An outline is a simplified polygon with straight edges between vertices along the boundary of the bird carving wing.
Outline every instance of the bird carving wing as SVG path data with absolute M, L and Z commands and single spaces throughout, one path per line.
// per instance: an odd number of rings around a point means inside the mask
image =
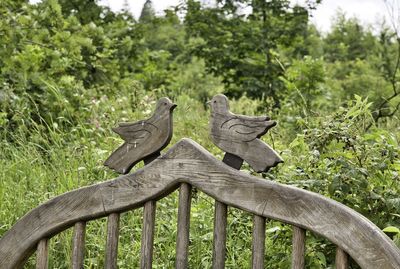
M 120 135 L 120 137 L 128 143 L 140 144 L 147 140 L 158 128 L 153 124 L 148 121 L 144 120 L 145 121 L 141 121 L 132 123 L 119 123 L 118 127 L 113 128 L 112 130 L 118 134 Z
M 276 121 L 270 121 L 268 117 L 264 116 L 256 117 L 252 117 L 240 115 L 236 115 L 232 114 L 231 117 L 227 117 L 221 124 L 220 128 L 225 130 L 229 130 L 233 134 L 237 136 L 242 136 L 244 141 L 250 141 L 260 137 L 266 133 L 270 128 L 276 125 Z

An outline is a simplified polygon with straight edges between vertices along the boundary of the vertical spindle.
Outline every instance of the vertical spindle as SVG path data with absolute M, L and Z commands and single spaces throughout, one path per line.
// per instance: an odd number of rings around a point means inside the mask
M 226 245 L 226 241 L 227 211 L 227 205 L 223 203 L 216 200 L 215 203 L 214 225 L 213 256 L 212 269 L 221 269 L 225 268 Z
M 73 247 L 72 252 L 72 268 L 75 269 L 83 269 L 84 258 L 85 248 L 85 234 L 86 222 L 77 222 L 74 227 L 73 244 L 72 242 Z
M 293 226 L 293 239 L 292 244 L 293 242 L 292 259 L 292 269 L 304 269 L 305 263 L 305 249 L 306 231 L 303 229 L 299 227 L 295 226 Z
M 336 256 L 335 261 L 336 265 L 336 269 L 347 269 L 348 267 L 348 255 L 345 251 L 338 247 L 337 246 L 336 252 Z
M 253 225 L 252 246 L 252 268 L 255 269 L 263 269 L 264 267 L 265 245 L 265 230 L 266 220 L 264 217 L 255 215 L 253 217 Z
M 120 217 L 119 213 L 112 213 L 108 216 L 107 229 L 107 234 L 106 251 L 105 268 L 108 269 L 116 269 L 117 267 L 118 244 L 119 232 L 119 223 Z
M 45 238 L 40 240 L 37 246 L 37 252 L 36 269 L 47 269 L 48 267 L 48 249 L 49 239 L 47 238 Z
M 156 202 L 154 201 L 149 201 L 144 204 L 143 221 L 142 235 L 141 248 L 141 269 L 152 269 L 153 248 L 155 224 Z
M 176 269 L 184 269 L 188 268 L 188 252 L 189 240 L 190 218 L 191 196 L 191 186 L 186 183 L 182 183 L 180 187 L 179 194 L 178 220 L 177 235 L 176 260 Z

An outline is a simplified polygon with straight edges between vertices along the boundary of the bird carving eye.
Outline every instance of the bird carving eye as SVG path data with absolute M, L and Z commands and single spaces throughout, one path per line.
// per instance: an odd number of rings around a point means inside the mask
M 216 101 L 213 101 L 213 103 L 216 103 Z
M 168 103 L 164 103 L 165 107 L 167 104 Z

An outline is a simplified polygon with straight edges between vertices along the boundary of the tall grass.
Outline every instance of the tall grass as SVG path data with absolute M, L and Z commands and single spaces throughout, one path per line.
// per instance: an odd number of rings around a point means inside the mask
M 30 210 L 58 195 L 77 188 L 112 179 L 118 175 L 103 166 L 103 162 L 122 140 L 110 130 L 119 121 L 135 121 L 148 117 L 152 112 L 156 99 L 155 95 L 140 95 L 140 100 L 118 96 L 100 99 L 84 109 L 89 116 L 80 118 L 77 122 L 66 118 L 35 121 L 25 118 L 25 124 L 14 130 L 5 130 L 0 135 L 0 238 L 20 218 Z M 264 139 L 281 151 L 286 163 L 263 176 L 270 179 L 297 185 L 304 188 L 313 188 L 325 194 L 321 185 L 324 179 L 317 177 L 328 169 L 314 167 L 315 157 L 304 140 L 290 140 L 284 130 L 278 125 Z M 190 268 L 210 268 L 212 263 L 213 199 L 194 189 L 191 216 L 189 256 Z M 208 136 L 208 121 L 209 113 L 204 104 L 185 95 L 180 95 L 174 100 L 179 106 L 174 112 L 174 134 L 171 142 L 166 151 L 183 137 L 189 137 L 204 147 L 220 160 L 224 154 L 212 144 Z M 154 254 L 154 268 L 173 268 L 175 260 L 177 205 L 177 190 L 170 195 L 158 201 L 157 206 Z M 226 268 L 249 268 L 251 257 L 251 234 L 252 216 L 239 210 L 229 209 L 228 216 L 227 247 Z M 118 258 L 118 268 L 139 268 L 142 219 L 142 208 L 121 214 L 121 219 Z M 290 268 L 291 227 L 276 221 L 267 221 L 266 264 L 269 268 Z M 87 229 L 85 268 L 100 268 L 104 266 L 104 257 L 106 233 L 106 218 L 88 222 Z M 307 241 L 306 263 L 309 268 L 328 268 L 334 259 L 334 246 L 325 240 L 309 233 Z M 51 238 L 50 268 L 70 268 L 72 231 L 69 229 Z M 260 103 L 245 98 L 231 103 L 231 108 L 234 112 L 246 114 L 268 113 L 264 111 L 259 112 Z M 300 168 L 308 169 L 308 165 L 316 178 L 309 178 Z M 27 264 L 25 268 L 34 268 L 35 260 L 34 255 Z M 138 164 L 133 170 L 140 168 L 143 164 Z
M 74 189 L 115 178 L 117 174 L 104 167 L 102 163 L 121 141 L 116 135 L 102 127 L 95 127 L 89 122 L 81 122 L 65 133 L 56 122 L 47 122 L 43 119 L 40 125 L 32 120 L 27 119 L 28 132 L 20 128 L 15 132 L 4 134 L 0 147 L 0 221 L 0 236 L 4 234 L 16 221 L 30 210 L 53 197 Z M 155 239 L 154 268 L 166 268 L 173 267 L 175 258 L 176 224 L 177 212 L 177 192 L 157 202 L 157 221 Z M 212 147 L 207 134 L 207 114 L 203 104 L 182 95 L 176 102 L 181 104 L 174 114 L 174 135 L 170 147 L 183 137 L 190 137 L 206 147 Z M 191 263 L 200 266 L 210 264 L 211 258 L 211 239 L 212 223 L 209 218 L 213 215 L 212 201 L 203 195 L 198 194 L 193 211 L 193 218 L 196 219 L 201 216 L 197 226 L 195 221 L 191 231 L 191 253 Z M 139 266 L 140 243 L 142 219 L 142 209 L 122 213 L 118 266 L 122 268 L 135 268 Z M 106 218 L 88 222 L 87 231 L 85 268 L 98 268 L 104 266 L 104 251 L 106 232 Z M 71 228 L 51 238 L 50 268 L 70 268 L 71 252 Z M 121 113 L 134 122 L 149 115 L 145 110 Z M 101 123 L 101 126 L 113 127 L 116 121 L 113 117 L 109 122 Z M 25 267 L 33 268 L 36 260 L 33 256 Z M 12 135 L 12 143 L 5 140 Z M 208 251 L 203 251 L 206 244 Z

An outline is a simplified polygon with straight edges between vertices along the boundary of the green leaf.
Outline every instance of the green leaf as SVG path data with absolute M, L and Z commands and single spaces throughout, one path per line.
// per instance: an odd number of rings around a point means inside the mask
M 383 232 L 389 233 L 393 233 L 400 234 L 400 229 L 396 227 L 392 226 L 389 226 L 385 228 L 384 227 Z
M 280 227 L 276 226 L 271 228 L 270 228 L 266 230 L 266 233 L 273 233 L 277 231 L 280 231 L 282 229 Z
M 392 213 L 390 214 L 397 217 L 400 217 L 400 214 Z
M 321 252 L 317 252 L 316 255 L 318 259 L 319 260 L 321 265 L 326 266 L 326 259 L 325 255 Z

